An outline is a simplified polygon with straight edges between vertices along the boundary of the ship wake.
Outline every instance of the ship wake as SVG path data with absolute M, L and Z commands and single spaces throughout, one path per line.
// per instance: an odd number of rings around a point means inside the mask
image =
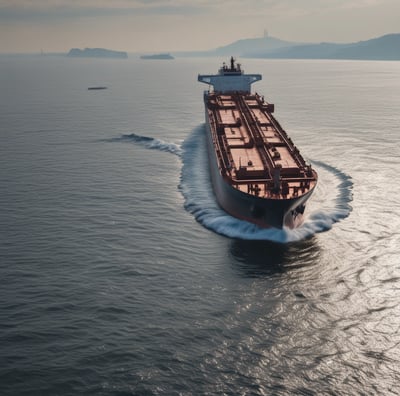
M 203 125 L 194 129 L 182 145 L 182 160 L 183 164 L 181 176 L 180 189 L 185 199 L 185 208 L 204 226 L 220 234 L 233 238 L 252 240 L 268 240 L 283 243 L 302 240 L 315 234 L 331 229 L 333 224 L 347 217 L 351 213 L 352 189 L 353 185 L 351 177 L 334 167 L 319 161 L 313 161 L 312 164 L 319 174 L 319 182 L 313 195 L 308 202 L 305 221 L 302 226 L 294 230 L 262 229 L 255 225 L 235 218 L 220 209 L 215 199 L 210 181 L 205 134 L 205 126 Z
M 338 169 L 321 161 L 311 161 L 320 176 L 316 189 L 307 204 L 306 217 L 302 226 L 293 230 L 262 229 L 255 225 L 235 218 L 229 215 L 220 208 L 216 202 L 213 192 L 210 178 L 205 135 L 206 131 L 204 124 L 193 130 L 181 146 L 154 138 L 138 135 L 134 133 L 115 138 L 111 141 L 128 142 L 138 144 L 148 149 L 163 151 L 179 156 L 182 161 L 182 168 L 179 188 L 185 200 L 185 209 L 193 215 L 197 221 L 207 228 L 219 234 L 233 238 L 249 240 L 267 240 L 282 243 L 292 242 L 302 240 L 320 232 L 326 231 L 332 228 L 333 224 L 349 216 L 352 209 L 351 205 L 353 184 L 351 177 Z
M 129 134 L 124 134 L 119 137 L 113 138 L 106 140 L 109 142 L 123 142 L 134 143 L 142 146 L 148 149 L 157 150 L 174 154 L 180 157 L 182 153 L 181 147 L 174 143 L 165 142 L 165 141 L 151 137 L 144 136 L 133 133 Z

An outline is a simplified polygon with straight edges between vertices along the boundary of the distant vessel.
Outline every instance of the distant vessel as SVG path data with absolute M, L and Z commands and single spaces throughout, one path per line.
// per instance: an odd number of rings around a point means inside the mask
M 139 58 L 144 59 L 150 59 L 167 60 L 171 60 L 175 58 L 171 55 L 167 53 L 163 53 L 163 54 L 143 55 Z
M 103 90 L 108 88 L 104 86 L 95 86 L 93 87 L 88 87 L 88 90 Z
M 280 229 L 284 227 L 294 228 L 302 224 L 306 204 L 317 183 L 317 173 L 307 164 L 290 138 L 272 114 L 275 106 L 264 101 L 264 97 L 250 91 L 251 84 L 262 79 L 261 74 L 245 74 L 232 56 L 229 67 L 224 63 L 217 75 L 198 75 L 198 81 L 208 84 L 214 89 L 204 92 L 205 114 L 207 132 L 208 152 L 213 188 L 218 203 L 227 212 L 233 216 L 266 228 L 273 227 Z

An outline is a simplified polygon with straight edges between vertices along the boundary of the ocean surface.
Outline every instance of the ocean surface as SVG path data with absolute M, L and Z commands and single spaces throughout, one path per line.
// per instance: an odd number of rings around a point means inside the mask
M 239 59 L 247 73 L 262 73 L 263 79 L 252 87 L 276 106 L 275 115 L 305 157 L 319 173 L 319 185 L 308 204 L 305 225 L 294 231 L 263 230 L 228 216 L 216 206 L 208 175 L 202 93 L 207 86 L 197 82 L 197 73 L 215 73 L 224 59 L 127 60 L 75 59 L 45 56 L 0 56 L 0 395 L 400 395 L 400 62 Z M 90 86 L 108 86 L 107 90 L 89 91 Z

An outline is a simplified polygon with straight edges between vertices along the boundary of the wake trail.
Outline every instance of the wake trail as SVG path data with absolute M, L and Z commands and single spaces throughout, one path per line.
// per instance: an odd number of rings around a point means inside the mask
M 163 140 L 151 137 L 139 135 L 134 133 L 129 134 L 125 134 L 118 137 L 112 138 L 105 141 L 112 142 L 125 142 L 138 144 L 148 149 L 157 150 L 170 153 L 178 156 L 179 157 L 181 156 L 182 152 L 180 145 L 173 143 L 163 141 Z
M 267 240 L 282 243 L 300 241 L 321 232 L 331 229 L 334 224 L 349 216 L 352 209 L 351 205 L 353 184 L 351 177 L 337 168 L 321 161 L 311 161 L 318 173 L 319 179 L 316 189 L 308 202 L 304 224 L 294 230 L 284 229 L 263 229 L 251 223 L 237 219 L 229 215 L 220 208 L 216 201 L 211 184 L 205 135 L 206 131 L 204 123 L 194 129 L 188 136 L 181 145 L 167 142 L 151 137 L 138 135 L 134 133 L 109 140 L 109 141 L 130 142 L 140 145 L 148 149 L 163 151 L 176 155 L 182 159 L 182 167 L 179 188 L 184 198 L 184 208 L 194 216 L 197 221 L 205 227 L 219 234 L 232 238 L 248 240 Z
M 182 160 L 183 164 L 181 174 L 180 189 L 185 199 L 185 208 L 194 215 L 197 221 L 207 228 L 228 237 L 249 240 L 266 240 L 283 243 L 299 241 L 321 232 L 331 229 L 333 224 L 347 217 L 351 213 L 352 190 L 353 184 L 350 176 L 332 166 L 319 161 L 312 161 L 320 177 L 316 190 L 308 203 L 309 215 L 305 217 L 303 225 L 293 230 L 285 229 L 263 229 L 253 224 L 235 218 L 229 215 L 219 207 L 214 196 L 210 179 L 205 135 L 206 131 L 204 125 L 195 128 L 182 145 Z

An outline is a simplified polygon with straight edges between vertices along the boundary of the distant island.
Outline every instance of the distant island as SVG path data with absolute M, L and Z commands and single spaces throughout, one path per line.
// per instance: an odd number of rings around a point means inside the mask
M 102 58 L 117 58 L 124 59 L 128 58 L 127 52 L 110 50 L 102 48 L 86 48 L 83 50 L 76 48 L 72 48 L 67 55 L 69 57 L 79 57 Z
M 299 59 L 325 59 L 358 60 L 400 60 L 400 34 L 391 34 L 380 37 L 360 42 L 343 44 L 331 43 L 325 43 L 305 44 L 285 47 L 265 52 L 260 52 L 253 57 L 262 58 Z
M 162 53 L 162 54 L 144 55 L 143 55 L 139 58 L 144 59 L 153 59 L 166 60 L 170 60 L 175 58 L 168 53 Z
M 266 35 L 258 38 L 238 40 L 230 44 L 212 50 L 204 51 L 195 51 L 175 53 L 175 55 L 184 56 L 232 56 L 246 58 L 292 59 L 326 59 L 361 60 L 400 60 L 400 33 L 386 35 L 368 40 L 351 43 L 308 43 L 290 42 Z

